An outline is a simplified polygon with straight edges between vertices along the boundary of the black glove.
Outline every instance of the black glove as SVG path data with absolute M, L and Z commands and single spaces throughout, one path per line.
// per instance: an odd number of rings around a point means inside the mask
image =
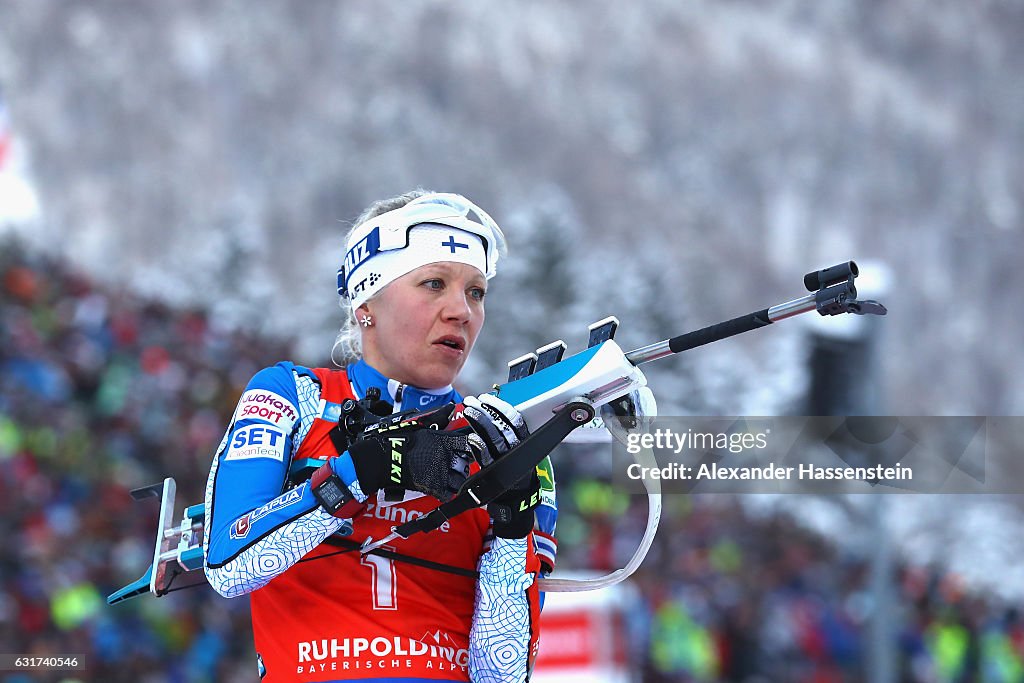
M 512 539 L 525 538 L 534 529 L 535 521 L 534 510 L 540 501 L 540 484 L 538 476 L 534 471 L 488 505 L 487 509 L 492 519 L 492 529 L 496 537 Z
M 476 458 L 467 436 L 428 428 L 424 423 L 414 420 L 383 426 L 366 434 L 349 448 L 360 487 L 366 495 L 384 487 L 398 487 L 419 491 L 446 502 L 454 496 L 468 477 L 470 465 Z
M 464 401 L 463 415 L 484 445 L 481 454 L 481 465 L 485 466 L 505 455 L 528 437 L 529 431 L 521 415 L 513 406 L 491 394 L 486 394 L 479 397 L 467 397 Z M 494 536 L 504 538 L 525 538 L 534 528 L 534 509 L 540 502 L 540 485 L 538 476 L 534 471 L 488 505 L 487 509 L 491 516 Z

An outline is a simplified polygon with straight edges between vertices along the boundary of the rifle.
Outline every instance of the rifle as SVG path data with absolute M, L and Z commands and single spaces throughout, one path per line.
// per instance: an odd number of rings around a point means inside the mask
M 570 433 L 601 415 L 606 426 L 618 421 L 635 426 L 642 417 L 652 417 L 653 400 L 639 365 L 765 326 L 806 312 L 817 311 L 821 316 L 850 315 L 886 315 L 886 307 L 874 300 L 858 300 L 854 282 L 860 271 L 853 260 L 827 268 L 805 274 L 803 281 L 808 295 L 627 352 L 623 351 L 613 339 L 620 322 L 612 316 L 589 325 L 588 349 L 563 359 L 567 346 L 561 339 L 509 362 L 508 382 L 494 387 L 493 392 L 521 412 L 530 430 L 530 436 L 503 457 L 480 469 L 466 480 L 457 495 L 425 515 L 392 528 L 391 534 L 377 540 L 366 538 L 359 551 L 366 554 L 393 540 L 432 530 L 466 510 L 487 505 L 535 469 Z M 203 568 L 204 504 L 188 506 L 180 523 L 174 524 L 175 480 L 169 476 L 163 482 L 131 491 L 135 501 L 158 496 L 161 500 L 153 562 L 142 577 L 107 597 L 110 605 L 143 594 L 166 595 L 177 575 Z M 660 481 L 645 477 L 649 501 L 647 529 L 636 552 L 626 566 L 601 578 L 584 580 L 540 579 L 541 591 L 579 591 L 596 589 L 616 584 L 634 572 L 642 562 L 656 534 L 661 512 Z M 340 418 L 353 435 L 361 431 L 366 407 L 355 401 L 345 401 Z M 290 475 L 296 482 L 308 477 L 322 461 L 294 462 Z M 635 456 L 642 465 L 653 462 L 652 454 L 642 451 Z

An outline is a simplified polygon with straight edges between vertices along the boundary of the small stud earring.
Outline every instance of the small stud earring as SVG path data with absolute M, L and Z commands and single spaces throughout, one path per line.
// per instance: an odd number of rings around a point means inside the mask
M 368 315 L 364 315 L 360 320 L 360 323 L 365 327 L 370 327 L 372 324 L 372 317 Z

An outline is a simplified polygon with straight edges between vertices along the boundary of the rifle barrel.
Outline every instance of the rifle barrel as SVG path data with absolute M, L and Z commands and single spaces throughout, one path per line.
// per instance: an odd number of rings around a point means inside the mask
M 742 316 L 636 349 L 625 354 L 627 360 L 634 365 L 638 365 L 656 360 L 664 357 L 769 325 L 774 322 L 817 309 L 815 295 L 811 294 L 759 311 Z

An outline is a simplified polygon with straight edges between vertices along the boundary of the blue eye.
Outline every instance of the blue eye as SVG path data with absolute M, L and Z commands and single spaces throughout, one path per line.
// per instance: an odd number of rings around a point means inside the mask
M 432 290 L 439 290 L 443 289 L 444 285 L 443 281 L 439 279 L 435 278 L 433 279 L 429 279 L 425 281 L 421 284 Z
M 479 287 L 470 289 L 470 296 L 476 301 L 483 301 L 486 294 L 485 290 Z

